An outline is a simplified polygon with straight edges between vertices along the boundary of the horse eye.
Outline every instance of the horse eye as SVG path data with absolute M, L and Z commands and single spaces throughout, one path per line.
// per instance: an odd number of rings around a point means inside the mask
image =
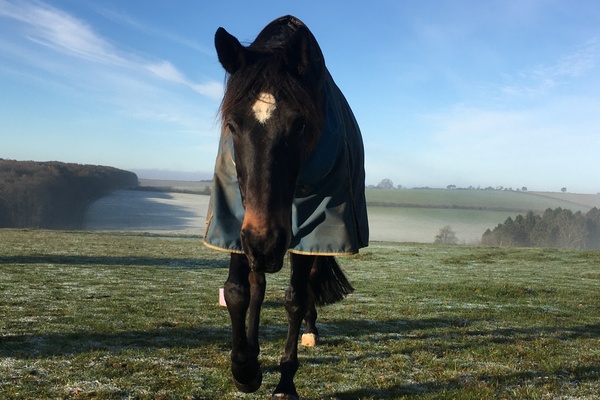
M 298 120 L 294 121 L 293 130 L 298 133 L 303 133 L 304 130 L 306 125 L 303 119 L 296 119 Z
M 226 126 L 228 130 L 229 130 L 232 135 L 236 135 L 236 131 L 232 124 L 228 123 L 227 122 Z

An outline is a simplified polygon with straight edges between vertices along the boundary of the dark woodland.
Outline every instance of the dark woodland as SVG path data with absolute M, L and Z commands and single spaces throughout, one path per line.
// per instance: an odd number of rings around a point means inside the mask
M 518 215 L 514 220 L 510 217 L 502 224 L 491 230 L 487 230 L 482 237 L 482 244 L 494 246 L 529 247 L 571 248 L 582 249 L 600 249 L 600 212 L 599 208 L 593 208 L 585 213 L 560 208 L 548 209 L 540 216 L 530 212 L 525 215 Z
M 12 227 L 17 228 L 80 229 L 86 208 L 95 200 L 115 190 L 139 186 L 137 174 L 112 167 L 55 162 L 18 161 L 0 159 L 0 228 Z

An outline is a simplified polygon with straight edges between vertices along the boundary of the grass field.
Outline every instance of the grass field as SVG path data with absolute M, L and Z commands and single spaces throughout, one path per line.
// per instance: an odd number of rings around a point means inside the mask
M 301 367 L 296 378 L 303 399 L 521 399 L 594 399 L 600 391 L 600 252 L 547 249 L 516 249 L 408 244 L 374 243 L 358 256 L 339 259 L 357 291 L 343 302 L 321 309 L 319 320 L 323 338 L 320 347 L 300 350 Z M 0 399 L 50 398 L 62 399 L 268 399 L 278 377 L 277 366 L 286 329 L 282 300 L 289 273 L 270 274 L 262 322 L 262 363 L 265 373 L 263 386 L 255 395 L 236 394 L 229 377 L 229 324 L 226 310 L 217 305 L 217 292 L 226 277 L 226 256 L 203 248 L 198 237 L 123 233 L 74 232 L 0 229 Z
M 366 189 L 367 201 L 372 205 L 383 205 L 399 207 L 411 207 L 453 209 L 468 209 L 492 211 L 505 211 L 525 213 L 530 210 L 540 213 L 546 209 L 560 207 L 570 209 L 574 211 L 586 211 L 593 207 L 600 207 L 600 194 L 553 193 L 547 192 L 530 192 L 499 190 L 460 190 L 426 189 L 392 190 Z M 191 193 L 205 193 L 211 182 L 207 181 L 194 182 L 190 181 L 175 181 L 140 179 L 140 187 L 157 188 L 164 191 L 179 191 Z
M 586 211 L 595 205 L 600 207 L 600 195 L 582 195 L 563 193 L 558 194 L 493 190 L 452 190 L 430 189 L 387 190 L 368 189 L 366 193 L 368 202 L 372 204 L 385 204 L 393 206 L 451 209 L 467 209 L 493 211 L 506 211 L 524 213 L 531 211 L 541 213 L 548 208 L 555 208 L 560 207 L 570 209 L 574 211 Z

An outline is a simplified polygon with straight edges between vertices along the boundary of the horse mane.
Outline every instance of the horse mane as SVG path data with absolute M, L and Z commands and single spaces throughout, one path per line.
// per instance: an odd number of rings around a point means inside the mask
M 242 72 L 227 76 L 225 93 L 220 107 L 220 111 L 223 127 L 227 124 L 226 118 L 236 109 L 245 104 L 254 103 L 262 92 L 273 93 L 276 98 L 285 100 L 304 117 L 307 136 L 306 147 L 309 154 L 316 145 L 323 125 L 324 113 L 323 76 L 300 80 L 285 68 L 284 50 L 293 38 L 298 28 L 303 27 L 309 32 L 316 55 L 311 62 L 322 63 L 322 70 L 326 71 L 321 51 L 315 39 L 302 22 L 291 16 L 286 16 L 273 21 L 262 30 L 252 44 L 246 48 L 246 61 Z

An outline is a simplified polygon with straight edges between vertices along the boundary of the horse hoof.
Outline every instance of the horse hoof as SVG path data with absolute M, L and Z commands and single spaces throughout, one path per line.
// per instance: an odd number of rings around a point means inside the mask
M 307 347 L 315 347 L 318 343 L 319 339 L 318 336 L 312 333 L 307 333 L 302 335 L 301 340 L 301 345 Z
M 259 369 L 258 372 L 254 379 L 250 382 L 248 383 L 244 383 L 238 382 L 235 378 L 235 376 L 233 379 L 236 387 L 240 392 L 247 393 L 253 393 L 257 391 L 261 386 L 262 382 L 262 373 Z
M 291 394 L 290 394 L 277 393 L 272 395 L 272 400 L 299 400 L 299 396 Z

